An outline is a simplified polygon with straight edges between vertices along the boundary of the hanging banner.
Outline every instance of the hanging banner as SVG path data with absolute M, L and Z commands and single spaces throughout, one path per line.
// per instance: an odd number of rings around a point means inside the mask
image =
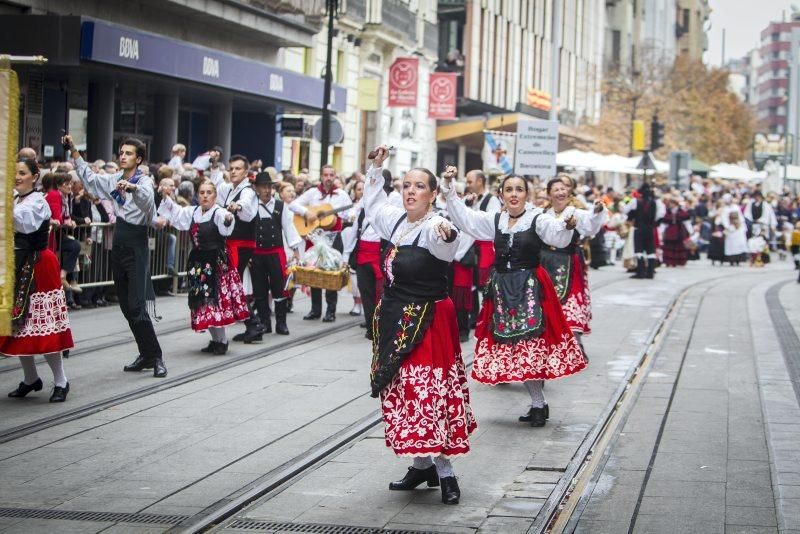
M 442 119 L 440 120 L 455 119 L 456 113 L 457 73 L 437 73 L 430 73 L 429 84 L 429 104 L 428 117 L 434 119 Z
M 482 152 L 483 164 L 483 171 L 488 174 L 507 174 L 513 172 L 513 163 L 512 158 L 515 152 L 515 140 L 516 134 L 508 132 L 484 130 L 485 141 Z
M 395 60 L 389 70 L 389 84 L 388 107 L 416 107 L 417 103 L 418 81 L 418 58 L 411 58 L 402 57 Z
M 11 323 L 14 312 L 14 302 L 15 268 L 13 234 L 13 196 L 16 173 L 16 160 L 18 145 L 20 92 L 18 78 L 16 72 L 10 69 L 6 60 L 6 65 L 0 68 L 0 226 L 3 230 L 0 235 L 0 335 L 7 336 L 12 333 Z

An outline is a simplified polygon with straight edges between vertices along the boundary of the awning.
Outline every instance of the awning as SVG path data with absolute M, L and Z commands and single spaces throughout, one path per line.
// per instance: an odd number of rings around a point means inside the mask
M 695 173 L 708 173 L 712 171 L 712 167 L 697 159 L 691 158 L 689 166 L 690 170 Z
M 765 179 L 768 174 L 764 171 L 754 171 L 738 165 L 725 163 L 720 163 L 712 167 L 709 177 L 733 180 L 748 181 L 756 181 Z
M 641 159 L 640 156 L 627 157 L 616 155 L 605 155 L 593 152 L 587 152 L 573 149 L 562 152 L 557 155 L 557 165 L 560 166 L 580 170 L 590 170 L 598 172 L 605 172 L 625 174 L 640 175 L 644 174 L 643 170 L 637 167 Z M 651 157 L 657 172 L 663 173 L 668 171 L 669 167 L 668 163 Z

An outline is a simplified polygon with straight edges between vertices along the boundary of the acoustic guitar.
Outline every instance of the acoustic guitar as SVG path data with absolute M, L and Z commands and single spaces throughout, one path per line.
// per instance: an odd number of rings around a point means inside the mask
M 336 214 L 350 209 L 353 205 L 349 205 L 338 208 L 334 208 L 331 204 L 324 203 L 313 207 L 307 207 L 307 213 L 313 213 L 317 215 L 317 220 L 313 222 L 308 222 L 307 217 L 295 214 L 293 221 L 296 228 L 301 237 L 305 238 L 310 233 L 316 229 L 321 228 L 325 230 L 331 229 L 336 224 Z

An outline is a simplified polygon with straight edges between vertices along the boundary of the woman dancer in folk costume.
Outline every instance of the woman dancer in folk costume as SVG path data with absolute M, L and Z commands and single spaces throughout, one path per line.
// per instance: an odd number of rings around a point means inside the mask
M 547 270 L 561 304 L 568 325 L 582 346 L 581 336 L 590 333 L 591 302 L 586 264 L 582 248 L 579 244 L 581 237 L 592 237 L 600 231 L 608 218 L 607 210 L 601 200 L 595 201 L 592 210 L 582 209 L 582 204 L 574 197 L 571 177 L 560 175 L 548 181 L 547 190 L 550 205 L 545 212 L 557 220 L 574 218 L 575 226 L 568 246 L 560 248 L 549 244 L 543 247 L 541 253 L 541 265 Z
M 390 242 L 382 256 L 385 283 L 384 293 L 376 309 L 373 325 L 373 360 L 371 372 L 372 395 L 381 399 L 387 446 L 391 447 L 397 455 L 414 457 L 413 464 L 403 479 L 390 484 L 390 490 L 411 490 L 425 482 L 430 487 L 441 484 L 442 503 L 458 504 L 460 491 L 449 459 L 470 452 L 469 436 L 477 427 L 470 405 L 465 369 L 460 348 L 455 310 L 448 294 L 447 269 L 457 250 L 457 231 L 447 220 L 433 213 L 431 207 L 437 192 L 437 178 L 427 169 L 415 168 L 406 173 L 402 186 L 403 209 L 392 205 L 383 189 L 382 164 L 388 154 L 387 146 L 375 148 L 372 168 L 368 169 L 363 200 L 366 218 L 380 237 Z
M 519 175 L 508 175 L 499 185 L 506 211 L 490 214 L 469 210 L 454 193 L 450 184 L 457 171 L 453 166 L 444 172 L 442 188 L 447 196 L 449 215 L 458 228 L 479 240 L 493 239 L 496 253 L 495 263 L 475 333 L 477 339 L 472 375 L 479 382 L 492 385 L 513 382 L 523 382 L 531 395 L 530 411 L 519 419 L 536 427 L 544 425 L 549 413 L 543 394 L 543 381 L 564 377 L 581 371 L 586 365 L 583 351 L 569 327 L 547 271 L 540 264 L 540 251 L 545 246 L 566 247 L 571 241 L 576 220 L 555 219 L 538 208 L 525 209 L 528 183 Z
M 36 369 L 34 355 L 43 354 L 54 375 L 54 388 L 49 402 L 64 402 L 70 389 L 63 368 L 62 351 L 70 349 L 74 346 L 58 260 L 52 251 L 48 249 L 48 242 L 51 211 L 42 193 L 34 190 L 34 185 L 39 173 L 35 160 L 24 159 L 17 162 L 15 182 L 16 196 L 14 200 L 13 215 L 15 266 L 14 300 L 12 310 L 12 336 L 0 336 L 0 354 L 9 357 L 18 357 L 24 373 L 24 380 L 8 396 L 14 398 L 22 398 L 32 391 L 39 391 L 44 387 Z
M 166 196 L 159 207 L 159 214 L 169 220 L 173 227 L 179 230 L 190 230 L 193 248 L 189 255 L 187 268 L 189 287 L 189 305 L 191 312 L 191 328 L 198 332 L 209 330 L 212 340 L 200 351 L 220 355 L 227 353 L 226 327 L 249 317 L 247 303 L 237 269 L 231 265 L 226 248 L 226 237 L 232 234 L 234 218 L 232 213 L 216 204 L 216 188 L 211 180 L 203 180 L 198 191 L 199 206 L 180 207 Z

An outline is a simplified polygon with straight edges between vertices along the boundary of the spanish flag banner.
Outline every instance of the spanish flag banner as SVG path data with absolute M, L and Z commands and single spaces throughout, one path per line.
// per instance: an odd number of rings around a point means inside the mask
M 6 65 L 0 65 L 0 224 L 2 228 L 0 235 L 0 250 L 2 254 L 0 261 L 0 335 L 11 335 L 11 315 L 13 303 L 15 274 L 14 269 L 13 225 L 13 199 L 19 126 L 19 87 L 17 74 Z

